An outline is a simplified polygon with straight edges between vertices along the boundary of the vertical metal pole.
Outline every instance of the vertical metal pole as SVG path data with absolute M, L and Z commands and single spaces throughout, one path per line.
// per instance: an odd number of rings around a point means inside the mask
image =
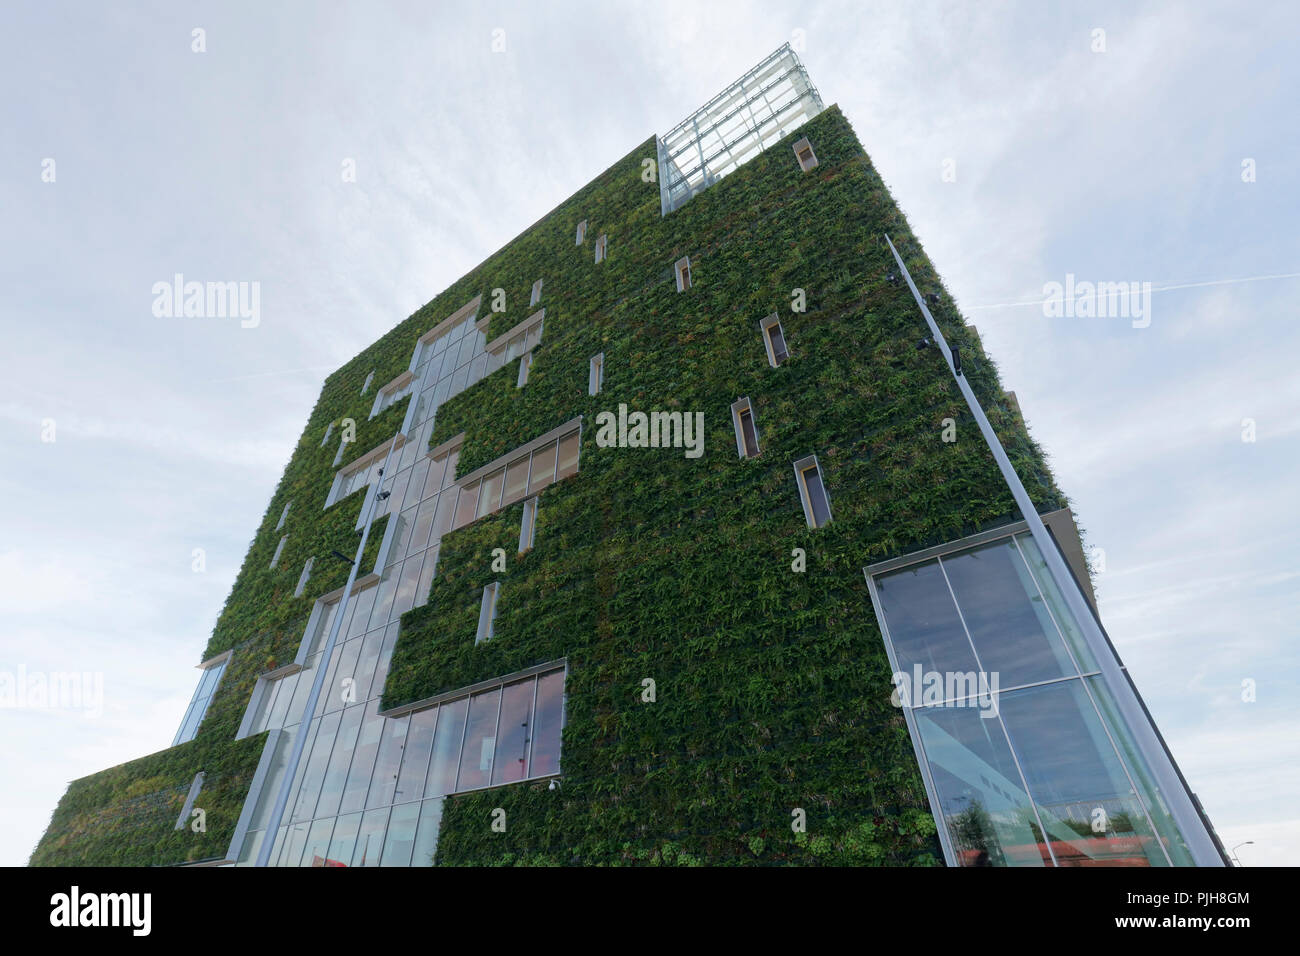
M 1224 866 L 1223 861 L 1191 797 L 1135 695 L 1073 577 L 1013 467 L 964 374 L 955 368 L 951 351 L 892 241 L 886 235 L 886 241 L 971 412 L 1066 604 L 1097 659 L 1103 679 L 1108 686 L 1148 768 L 1153 776 L 1197 864 L 1203 866 Z
M 383 478 L 397 443 L 395 435 L 381 469 L 367 500 L 363 532 L 322 654 L 304 712 L 271 814 L 266 827 L 255 865 L 259 867 L 267 866 L 287 804 L 308 734 L 323 687 L 327 671 L 367 542 L 374 508 L 383 485 Z

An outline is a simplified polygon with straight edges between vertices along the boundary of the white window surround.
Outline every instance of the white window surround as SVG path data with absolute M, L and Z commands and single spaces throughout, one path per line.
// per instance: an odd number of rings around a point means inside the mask
M 366 394 L 372 384 L 375 372 L 373 370 L 368 373 L 361 390 L 361 395 Z
M 327 429 L 320 443 L 319 447 L 325 447 L 331 437 L 333 429 L 335 423 L 332 421 L 327 425 Z
M 274 569 L 277 565 L 288 538 L 287 534 L 280 539 L 270 563 L 269 569 Z
M 806 521 L 810 529 L 821 528 L 833 520 L 828 492 L 825 485 L 825 477 L 815 454 L 800 459 L 794 463 L 795 476 Z M 815 503 L 812 496 L 819 493 L 826 512 L 825 520 L 818 522 L 815 517 Z M 810 488 L 805 474 L 812 470 L 816 471 L 820 491 Z
M 779 319 L 778 314 L 774 312 L 759 322 L 770 367 L 778 367 L 789 358 L 789 344 Z
M 538 278 L 533 285 L 530 297 L 530 308 L 536 306 L 540 299 L 543 286 L 543 280 Z
M 593 396 L 599 393 L 603 385 L 604 357 L 604 353 L 602 352 L 591 357 L 589 364 L 589 377 L 588 392 L 589 396 Z
M 530 351 L 521 356 L 517 380 L 517 388 L 523 388 L 527 383 L 529 373 L 533 359 L 533 353 Z
M 793 145 L 793 149 L 802 171 L 807 172 L 819 165 L 816 155 L 808 139 L 806 137 L 796 141 Z
M 538 509 L 538 496 L 534 495 L 524 501 L 524 505 L 522 513 L 520 539 L 518 549 L 518 554 L 523 554 L 532 549 L 535 539 L 537 513 Z
M 278 532 L 285 524 L 292 503 L 292 500 L 285 505 L 279 520 L 275 528 Z
M 689 257 L 681 257 L 674 265 L 674 273 L 677 291 L 682 292 L 692 287 L 692 283 Z
M 583 219 L 577 226 L 575 246 L 580 246 L 583 242 L 585 238 L 585 233 L 588 225 L 587 220 Z
M 598 238 L 595 245 L 595 261 L 597 264 L 601 262 L 606 258 L 607 250 L 607 235 L 601 234 Z
M 736 439 L 738 454 L 740 458 L 746 458 L 757 457 L 761 452 L 755 414 L 749 398 L 744 397 L 731 404 L 731 412 Z M 743 419 L 744 414 L 748 415 L 749 423 L 753 434 L 752 449 L 748 447 L 750 443 L 744 432 Z
M 492 582 L 484 587 L 475 644 L 481 644 L 491 640 L 493 635 L 493 624 L 496 614 L 499 589 L 499 582 Z
M 314 560 L 314 556 L 308 558 L 304 565 L 302 572 L 294 593 L 294 597 L 298 597 L 303 594 L 305 587 L 309 580 Z

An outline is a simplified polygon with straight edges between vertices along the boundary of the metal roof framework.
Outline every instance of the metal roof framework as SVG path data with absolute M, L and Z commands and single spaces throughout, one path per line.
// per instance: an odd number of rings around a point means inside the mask
M 663 136 L 657 137 L 658 168 L 662 215 L 668 214 L 821 112 L 825 105 L 788 41 Z

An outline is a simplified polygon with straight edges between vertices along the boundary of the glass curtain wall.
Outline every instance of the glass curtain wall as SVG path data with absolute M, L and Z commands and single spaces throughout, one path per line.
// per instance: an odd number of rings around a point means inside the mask
M 1095 661 L 1029 533 L 1024 531 L 872 576 L 880 621 L 896 667 L 899 701 L 907 709 L 938 804 L 932 808 L 961 866 L 1147 866 L 1192 865 L 1192 858 L 1142 760 Z

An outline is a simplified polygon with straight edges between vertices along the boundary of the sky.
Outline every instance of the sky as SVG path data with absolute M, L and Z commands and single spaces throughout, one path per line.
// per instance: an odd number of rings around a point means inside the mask
M 666 131 L 783 42 L 794 43 L 825 102 L 839 104 L 1019 403 L 1094 551 L 1100 615 L 1173 753 L 1223 839 L 1248 867 L 1300 862 L 1300 540 L 1295 492 L 1300 436 L 1300 229 L 1298 5 L 1287 3 L 689 3 L 372 3 L 10 3 L 0 22 L 0 468 L 0 674 L 90 673 L 81 707 L 0 706 L 0 864 L 24 864 L 69 780 L 168 747 L 199 678 L 194 667 L 326 376 L 651 135 Z M 259 320 L 156 316 L 154 283 L 186 279 L 259 283 Z M 1072 281 L 1150 283 L 1148 319 L 1045 314 L 1045 287 Z

